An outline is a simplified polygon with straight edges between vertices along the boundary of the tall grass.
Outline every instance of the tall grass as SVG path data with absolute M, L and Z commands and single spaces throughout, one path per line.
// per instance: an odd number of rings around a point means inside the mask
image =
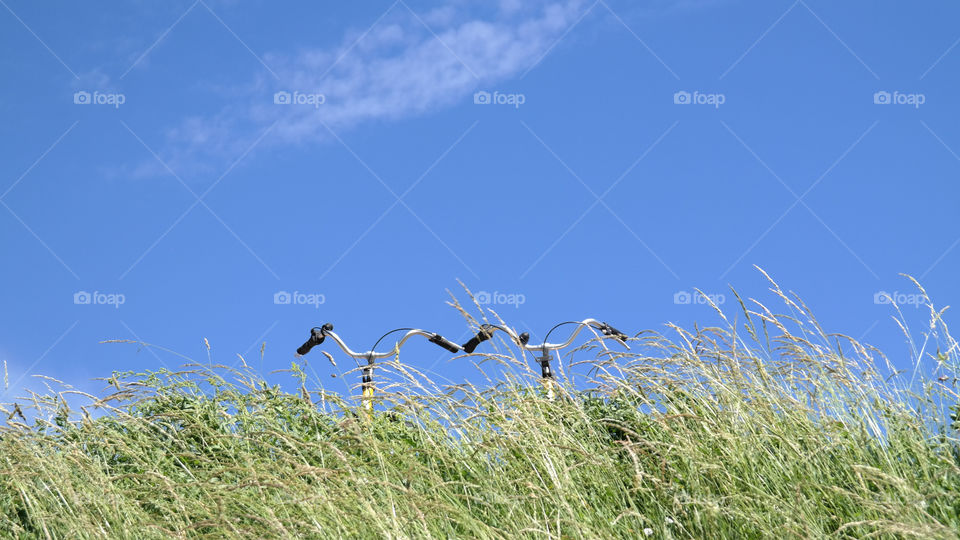
M 351 400 L 313 388 L 299 363 L 289 371 L 301 388 L 293 393 L 268 385 L 250 369 L 193 364 L 178 372 L 116 373 L 108 379 L 110 391 L 74 412 L 64 391 L 30 397 L 30 424 L 8 407 L 9 420 L 0 435 L 0 530 L 4 536 L 24 538 L 334 537 L 550 538 L 813 538 L 818 537 L 955 538 L 960 530 L 960 448 L 950 415 L 958 396 L 954 390 L 958 350 L 939 312 L 932 311 L 924 354 L 937 366 L 934 374 L 909 384 L 910 373 L 886 377 L 890 368 L 881 354 L 844 336 L 826 334 L 801 302 L 773 286 L 785 313 L 743 301 L 734 319 L 721 312 L 721 327 L 670 330 L 670 336 L 642 332 L 623 353 L 593 340 L 564 365 L 556 397 L 551 401 L 519 352 L 503 341 L 495 353 L 467 358 L 503 382 L 480 386 L 435 384 L 406 359 L 386 363 L 377 371 L 382 390 L 377 411 L 368 415 Z

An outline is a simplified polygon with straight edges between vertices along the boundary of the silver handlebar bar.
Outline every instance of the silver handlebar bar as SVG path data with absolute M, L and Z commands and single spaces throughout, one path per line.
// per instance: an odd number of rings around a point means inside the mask
M 563 343 L 550 343 L 546 341 L 540 344 L 529 344 L 529 334 L 525 333 L 518 335 L 514 330 L 504 326 L 488 324 L 481 325 L 479 332 L 469 341 L 460 347 L 466 352 L 471 354 L 480 343 L 492 338 L 494 331 L 499 330 L 505 333 L 517 344 L 526 351 L 546 353 L 550 351 L 562 349 L 570 345 L 584 327 L 588 327 L 598 330 L 602 333 L 599 339 L 613 338 L 629 349 L 626 343 L 627 336 L 606 323 L 591 319 L 587 319 L 578 322 L 573 321 L 569 322 L 578 326 Z
M 350 349 L 342 339 L 336 333 L 331 330 L 325 332 L 325 337 L 333 339 L 336 343 L 347 355 L 357 359 L 366 359 L 368 363 L 377 360 L 387 358 L 396 354 L 396 350 L 403 346 L 406 341 L 411 337 L 416 336 L 422 336 L 433 340 L 438 334 L 418 329 L 414 329 L 407 332 L 396 344 L 394 350 L 385 352 L 368 351 L 364 352 L 357 352 Z M 460 348 L 454 344 L 458 349 L 458 353 Z
M 563 343 L 554 343 L 544 342 L 538 345 L 534 344 L 530 344 L 524 340 L 512 329 L 498 325 L 491 325 L 492 328 L 503 331 L 509 335 L 512 340 L 526 350 L 533 352 L 556 350 L 562 349 L 570 345 L 581 331 L 588 326 L 602 331 L 607 325 L 595 319 L 589 318 L 576 323 L 577 327 Z M 626 336 L 621 337 L 610 335 L 605 335 L 599 339 L 607 337 L 616 339 L 626 346 L 625 341 Z

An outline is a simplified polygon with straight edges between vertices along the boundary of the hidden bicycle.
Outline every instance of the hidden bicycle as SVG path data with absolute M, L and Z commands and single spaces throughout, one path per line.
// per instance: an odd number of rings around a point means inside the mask
M 434 332 L 413 328 L 401 328 L 392 330 L 381 336 L 369 351 L 357 352 L 353 350 L 334 331 L 332 322 L 311 329 L 310 336 L 296 351 L 298 356 L 306 355 L 312 349 L 330 338 L 349 356 L 354 359 L 362 370 L 361 384 L 363 405 L 368 411 L 372 410 L 375 387 L 373 381 L 373 374 L 376 361 L 388 358 L 398 353 L 400 348 L 412 337 L 420 336 L 454 354 L 461 352 L 472 354 L 481 343 L 492 338 L 495 332 L 499 330 L 525 351 L 540 354 L 535 357 L 541 367 L 541 377 L 548 389 L 548 398 L 553 399 L 553 384 L 554 376 L 550 364 L 553 359 L 553 353 L 571 345 L 582 329 L 589 328 L 600 333 L 595 335 L 599 339 L 613 339 L 628 349 L 627 341 L 628 336 L 607 323 L 588 318 L 581 321 L 568 321 L 557 324 L 547 334 L 541 344 L 529 344 L 530 336 L 527 332 L 519 333 L 506 326 L 491 324 L 482 324 L 477 334 L 464 344 L 459 345 Z M 557 343 L 547 341 L 555 329 L 568 324 L 576 324 L 576 328 L 565 341 Z M 407 331 L 390 351 L 377 352 L 376 348 L 383 339 L 392 334 L 401 331 Z M 360 365 L 360 360 L 366 361 L 365 365 Z

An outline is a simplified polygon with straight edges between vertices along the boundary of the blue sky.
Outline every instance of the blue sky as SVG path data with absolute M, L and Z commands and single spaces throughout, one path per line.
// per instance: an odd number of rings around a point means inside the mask
M 940 306 L 957 301 L 960 257 L 960 131 L 958 127 L 959 5 L 883 1 L 500 1 L 323 3 L 207 0 L 55 4 L 2 0 L 0 4 L 0 145 L 0 247 L 5 259 L 0 272 L 0 357 L 7 365 L 10 386 L 0 403 L 41 384 L 31 374 L 48 374 L 87 390 L 100 387 L 89 379 L 118 370 L 175 367 L 184 359 L 165 351 L 98 343 L 106 339 L 140 339 L 206 361 L 205 337 L 216 361 L 232 364 L 238 353 L 265 371 L 286 367 L 311 326 L 330 321 L 355 348 L 366 349 L 382 332 L 398 326 L 420 326 L 462 341 L 469 329 L 447 302 L 458 281 L 487 296 L 504 320 L 537 336 L 560 320 L 597 317 L 628 331 L 718 322 L 709 307 L 684 295 L 698 288 L 735 309 L 728 287 L 775 305 L 757 265 L 805 300 L 826 328 L 878 345 L 901 368 L 910 362 L 909 348 L 877 294 L 896 294 L 919 332 L 927 313 L 900 272 L 917 276 Z M 474 368 L 441 360 L 441 350 L 419 343 L 404 358 L 458 382 Z M 322 378 L 319 382 L 337 392 L 354 382 Z M 291 304 L 274 303 L 282 291 L 299 294 Z

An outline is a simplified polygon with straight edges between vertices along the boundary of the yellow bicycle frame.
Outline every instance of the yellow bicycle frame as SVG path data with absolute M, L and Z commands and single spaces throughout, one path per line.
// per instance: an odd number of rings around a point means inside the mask
M 373 408 L 373 397 L 375 393 L 375 390 L 372 383 L 363 388 L 362 393 L 362 399 L 363 407 L 369 412 L 371 412 Z

